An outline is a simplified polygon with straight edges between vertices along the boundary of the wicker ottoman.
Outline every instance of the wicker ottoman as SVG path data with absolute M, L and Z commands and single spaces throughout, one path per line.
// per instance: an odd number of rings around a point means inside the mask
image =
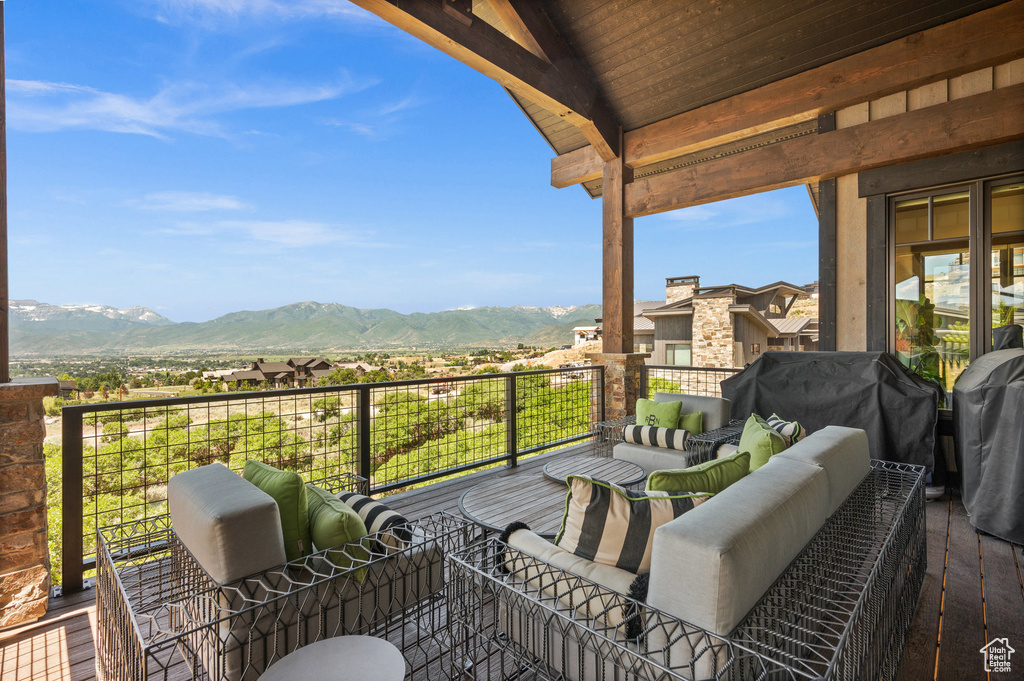
M 261 681 L 284 681 L 303 678 L 317 678 L 334 681 L 351 681 L 370 679 L 385 681 L 400 681 L 405 677 L 406 669 L 405 659 L 397 648 L 385 640 L 369 636 L 347 635 L 321 640 L 298 649 L 270 666 L 261 677 Z

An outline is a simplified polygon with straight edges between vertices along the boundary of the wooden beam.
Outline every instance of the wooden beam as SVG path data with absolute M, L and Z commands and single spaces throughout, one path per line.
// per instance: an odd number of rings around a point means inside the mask
M 624 189 L 631 179 L 631 171 L 619 158 L 604 164 L 603 219 L 603 265 L 602 352 L 607 353 L 633 353 L 633 327 L 634 265 L 633 258 L 633 219 L 624 214 Z
M 485 22 L 470 15 L 468 24 L 465 16 L 449 7 L 444 0 L 440 3 L 427 0 L 351 0 L 356 4 L 421 40 L 495 80 L 503 86 L 554 113 L 582 130 L 598 156 L 611 154 L 611 143 L 599 133 L 607 133 L 606 111 L 597 99 L 579 99 L 579 83 L 568 82 L 561 69 L 566 64 L 553 64 L 539 57 Z
M 619 123 L 607 106 L 592 76 L 556 29 L 540 3 L 530 0 L 490 0 L 492 7 L 519 43 L 533 51 L 532 46 L 540 50 L 546 60 L 555 67 L 587 114 L 588 122 L 578 125 L 601 161 L 609 161 L 619 157 Z
M 629 132 L 624 135 L 626 165 L 635 168 L 811 119 L 820 114 L 942 79 L 1013 60 L 1024 55 L 1024 0 L 1012 0 L 1004 4 L 836 61 L 729 98 Z M 564 187 L 590 180 L 601 161 L 596 150 L 572 151 L 573 159 L 552 161 L 552 186 Z
M 869 169 L 908 162 L 1006 142 L 1024 137 L 1024 84 L 1018 84 L 891 117 L 822 134 L 810 135 L 637 180 L 626 188 L 626 215 L 635 217 L 858 172 Z

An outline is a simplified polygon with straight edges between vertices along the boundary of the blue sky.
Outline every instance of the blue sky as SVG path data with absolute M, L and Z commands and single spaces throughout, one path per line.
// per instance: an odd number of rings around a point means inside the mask
M 341 0 L 18 0 L 5 3 L 7 91 L 10 297 L 31 298 L 54 304 L 146 305 L 177 321 L 203 321 L 234 310 L 268 308 L 304 300 L 422 312 L 481 305 L 569 305 L 601 302 L 601 206 L 577 187 L 558 190 L 548 186 L 551 150 L 497 83 Z M 635 220 L 636 298 L 663 299 L 665 277 L 699 274 L 704 284 L 736 283 L 759 285 L 782 279 L 801 285 L 817 278 L 817 225 L 805 188 L 797 187 Z

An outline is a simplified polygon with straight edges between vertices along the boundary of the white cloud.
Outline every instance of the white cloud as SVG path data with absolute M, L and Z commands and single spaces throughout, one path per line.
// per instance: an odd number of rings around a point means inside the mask
M 339 225 L 322 222 L 297 219 L 282 220 L 224 220 L 209 222 L 182 221 L 161 230 L 165 234 L 176 236 L 199 236 L 216 238 L 220 243 L 232 243 L 241 249 L 254 244 L 272 245 L 277 248 L 308 248 L 320 246 L 341 245 L 354 248 L 401 248 L 398 244 L 376 240 L 372 232 L 356 230 Z
M 275 19 L 297 19 L 330 17 L 354 23 L 381 24 L 382 20 L 346 0 L 157 0 L 149 3 L 156 6 L 156 20 L 171 24 L 187 22 L 209 25 L 229 21 L 235 21 L 246 16 Z
M 245 210 L 253 208 L 236 197 L 228 195 L 220 195 L 204 192 L 165 191 L 147 194 L 143 198 L 126 201 L 127 205 L 144 210 L 176 212 L 199 212 L 219 210 Z
M 344 119 L 334 118 L 322 119 L 321 122 L 326 125 L 345 128 L 360 135 L 371 137 L 383 137 L 393 130 L 402 118 L 401 114 L 422 105 L 425 101 L 414 95 L 410 94 L 400 100 L 382 105 L 372 110 L 357 114 L 354 119 Z
M 7 81 L 8 123 L 12 128 L 44 132 L 68 129 L 89 129 L 166 138 L 168 133 L 175 131 L 223 137 L 228 135 L 215 119 L 219 114 L 248 109 L 292 106 L 334 99 L 366 87 L 373 83 L 357 83 L 344 72 L 333 84 L 306 85 L 280 82 L 268 82 L 248 84 L 185 82 L 168 84 L 150 98 L 108 92 L 78 84 L 11 79 Z
M 686 231 L 697 231 L 727 228 L 760 223 L 765 223 L 788 217 L 793 214 L 792 206 L 783 200 L 764 195 L 752 195 L 728 200 L 681 209 L 662 214 L 663 219 L 683 224 Z

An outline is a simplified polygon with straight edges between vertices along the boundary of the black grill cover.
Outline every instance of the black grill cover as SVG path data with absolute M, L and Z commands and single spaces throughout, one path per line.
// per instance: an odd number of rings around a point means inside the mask
M 957 465 L 962 477 L 962 497 L 972 525 L 978 529 L 1006 540 L 1024 544 L 1024 349 L 1007 349 L 988 353 L 974 360 L 960 376 L 954 391 L 953 412 Z
M 832 425 L 860 428 L 867 432 L 872 458 L 926 466 L 930 472 L 934 463 L 938 406 L 942 393 L 940 387 L 915 375 L 889 354 L 877 352 L 803 352 L 769 351 L 741 372 L 721 382 L 722 395 L 732 401 L 731 418 L 746 418 L 753 412 L 767 418 L 773 413 L 786 420 L 796 420 L 810 432 Z

